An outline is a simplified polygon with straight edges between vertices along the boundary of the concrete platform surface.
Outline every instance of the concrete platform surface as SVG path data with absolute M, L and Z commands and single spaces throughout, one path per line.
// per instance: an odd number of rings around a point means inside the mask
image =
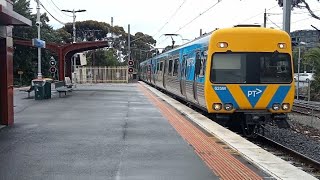
M 312 180 L 317 179 L 299 168 L 294 166 L 288 162 L 276 156 L 256 145 L 247 140 L 239 135 L 223 127 L 204 116 L 198 113 L 190 108 L 171 98 L 159 91 L 143 83 L 141 83 L 160 98 L 172 106 L 178 111 L 183 114 L 196 124 L 207 132 L 211 134 L 215 137 L 219 139 L 240 154 L 254 165 L 267 173 L 271 175 L 276 179 L 290 180 L 294 179 L 301 180 Z
M 40 101 L 29 99 L 24 99 L 27 95 L 21 92 L 15 91 L 15 126 L 0 129 L 0 179 L 87 179 L 131 179 L 149 179 L 181 179 L 185 180 L 218 179 L 199 157 L 195 154 L 193 148 L 183 140 L 154 106 L 133 84 L 115 84 L 111 85 L 78 86 L 77 90 L 61 98 L 54 94 L 52 99 Z

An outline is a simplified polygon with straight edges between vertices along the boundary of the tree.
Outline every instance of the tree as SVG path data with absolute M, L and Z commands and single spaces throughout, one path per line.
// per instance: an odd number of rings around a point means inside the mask
M 308 50 L 303 57 L 306 62 L 307 60 L 308 64 L 313 64 L 313 67 L 315 71 L 314 78 L 315 79 L 313 83 L 312 81 L 311 88 L 311 94 L 312 98 L 316 100 L 320 100 L 320 48 L 315 48 Z
M 37 66 L 38 62 L 37 55 L 37 48 L 23 46 L 15 45 L 14 50 L 13 64 L 14 84 L 20 84 L 19 80 L 18 71 L 23 71 L 24 73 L 22 77 L 23 83 L 29 85 L 31 80 L 37 77 Z M 56 42 L 61 43 L 67 36 L 66 32 L 60 31 L 55 31 L 48 23 L 49 19 L 46 13 L 40 15 L 40 21 L 42 22 L 41 33 L 41 39 L 42 39 L 48 42 Z M 31 14 L 30 7 L 30 0 L 13 0 L 13 9 L 18 13 L 28 18 L 32 21 L 32 24 L 35 24 L 36 20 L 36 14 Z M 37 37 L 37 26 L 32 26 L 30 27 L 13 27 L 13 38 L 18 39 L 29 40 Z M 46 50 L 42 49 L 42 56 L 41 60 L 42 64 L 42 72 L 43 76 L 47 77 L 51 75 L 49 72 L 49 65 L 50 57 L 55 55 L 50 52 Z
M 320 17 L 316 15 L 310 7 L 308 3 L 307 4 L 306 0 L 292 0 L 292 5 L 293 9 L 295 7 L 302 9 L 302 8 L 306 8 L 309 12 L 312 17 L 317 19 L 320 20 Z M 278 0 L 278 3 L 281 8 L 283 5 L 283 1 L 285 0 Z M 320 1 L 320 0 L 316 0 L 319 1 Z
M 119 66 L 122 64 L 118 61 L 116 51 L 113 49 L 108 49 L 106 50 L 104 49 L 101 49 L 97 50 L 91 51 L 88 53 L 89 55 L 87 59 L 88 63 L 89 64 L 93 66 Z

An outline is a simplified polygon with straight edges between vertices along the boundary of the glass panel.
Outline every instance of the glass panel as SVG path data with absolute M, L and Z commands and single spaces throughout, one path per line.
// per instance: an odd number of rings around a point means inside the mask
M 212 61 L 212 65 L 210 78 L 213 83 L 244 83 L 248 84 L 271 83 L 291 83 L 292 79 L 291 63 L 291 59 L 289 54 L 275 52 L 273 53 L 217 53 L 213 55 Z
M 179 60 L 180 59 L 175 59 L 174 61 L 174 65 L 173 76 L 177 76 L 178 74 Z
M 170 75 L 172 72 L 173 60 L 171 60 L 169 61 L 168 74 Z

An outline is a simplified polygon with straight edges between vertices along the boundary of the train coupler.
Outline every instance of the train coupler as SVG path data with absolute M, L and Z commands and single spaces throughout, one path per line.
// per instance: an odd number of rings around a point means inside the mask
M 288 118 L 287 114 L 276 114 L 272 116 L 273 123 L 276 124 L 278 128 L 280 128 L 285 129 L 290 128 L 290 124 L 288 122 Z

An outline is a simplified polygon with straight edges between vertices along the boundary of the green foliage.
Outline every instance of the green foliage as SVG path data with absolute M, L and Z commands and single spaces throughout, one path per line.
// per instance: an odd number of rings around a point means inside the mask
M 303 57 L 306 62 L 306 63 L 311 64 L 315 71 L 314 78 L 315 80 L 312 82 L 311 87 L 311 98 L 315 100 L 320 100 L 320 48 L 315 48 L 308 50 Z
M 88 56 L 87 54 L 88 65 L 101 66 L 121 66 L 126 65 L 128 54 L 128 33 L 126 33 L 123 27 L 117 26 L 112 27 L 108 23 L 90 20 L 76 23 L 76 30 L 77 41 L 81 41 L 85 40 L 89 41 L 102 40 L 109 40 L 111 47 L 107 49 L 101 49 L 93 51 L 89 51 Z M 14 74 L 15 84 L 19 84 L 19 77 L 17 73 L 19 71 L 23 71 L 24 73 L 22 77 L 23 84 L 29 84 L 32 79 L 36 78 L 37 74 L 37 49 L 35 48 L 15 45 L 14 62 Z M 33 38 L 37 38 L 36 15 L 31 13 L 30 8 L 30 0 L 14 0 L 14 10 L 32 21 L 33 27 L 15 27 L 13 30 L 13 35 L 14 39 L 22 39 L 29 40 Z M 40 19 L 42 23 L 41 32 L 41 39 L 46 41 L 47 43 L 52 42 L 64 44 L 65 43 L 70 43 L 73 41 L 72 36 L 73 32 L 72 23 L 68 23 L 62 29 L 55 30 L 48 24 L 49 19 L 46 13 L 42 14 L 41 15 Z M 141 32 L 139 32 L 134 35 L 130 35 L 132 43 L 131 44 L 131 58 L 139 62 L 148 58 L 158 51 L 151 48 L 155 45 L 156 41 L 150 36 Z M 42 74 L 45 76 L 50 76 L 49 71 L 49 65 L 50 57 L 53 56 L 57 59 L 54 54 L 46 50 L 42 50 Z
M 14 77 L 14 84 L 20 84 L 20 78 L 17 71 L 23 71 L 24 73 L 21 78 L 22 78 L 22 84 L 26 85 L 30 85 L 31 80 L 37 77 L 37 66 L 38 62 L 37 49 L 30 47 L 16 45 L 14 53 L 14 65 L 13 69 Z M 40 15 L 40 20 L 43 24 L 41 28 L 41 39 L 42 39 L 48 42 L 63 42 L 64 38 L 71 37 L 71 35 L 67 36 L 67 32 L 63 31 L 55 31 L 49 24 L 48 26 L 49 19 L 46 13 Z M 31 14 L 30 7 L 30 2 L 27 0 L 15 0 L 13 5 L 14 11 L 28 18 L 32 21 L 32 24 L 35 24 L 36 20 L 36 14 Z M 29 40 L 37 37 L 37 27 L 34 25 L 30 27 L 13 27 L 13 38 L 18 39 Z M 49 77 L 49 61 L 51 56 L 55 55 L 46 50 L 42 50 L 42 56 L 41 60 L 42 64 L 42 73 L 44 77 Z
M 102 49 L 98 49 L 100 50 L 95 50 L 88 53 L 87 58 L 88 64 L 92 66 L 120 66 L 122 65 L 121 62 L 118 61 L 116 51 L 113 49 L 104 50 Z

